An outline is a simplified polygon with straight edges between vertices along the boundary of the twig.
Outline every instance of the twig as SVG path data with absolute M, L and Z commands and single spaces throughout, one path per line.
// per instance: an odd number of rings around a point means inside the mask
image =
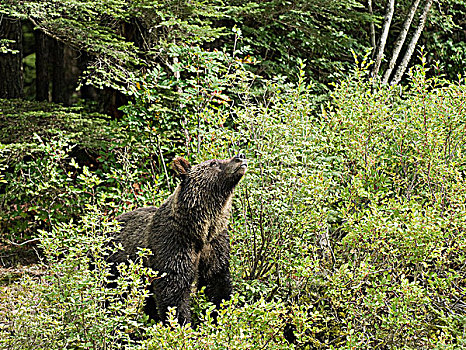
M 33 239 L 32 239 L 25 241 L 21 243 L 17 243 L 7 239 L 5 241 L 9 244 L 16 246 L 22 246 L 26 244 L 38 241 L 40 241 L 40 239 L 39 238 L 35 238 Z

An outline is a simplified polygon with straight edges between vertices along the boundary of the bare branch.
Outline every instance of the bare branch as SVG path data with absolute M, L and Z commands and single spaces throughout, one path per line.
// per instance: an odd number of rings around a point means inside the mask
M 25 241 L 21 243 L 17 243 L 13 241 L 6 239 L 5 241 L 9 244 L 16 246 L 22 246 L 31 243 L 39 242 L 40 240 L 39 238 L 35 238 L 33 239 L 32 239 Z

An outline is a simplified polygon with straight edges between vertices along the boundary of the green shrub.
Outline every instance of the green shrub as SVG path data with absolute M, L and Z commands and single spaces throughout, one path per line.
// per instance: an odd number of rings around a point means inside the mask
M 26 277 L 2 291 L 2 328 L 3 344 L 15 348 L 24 340 L 29 347 L 104 347 L 197 349 L 260 348 L 281 349 L 294 348 L 460 348 L 465 346 L 466 308 L 464 291 L 466 287 L 465 186 L 464 110 L 466 94 L 464 80 L 454 83 L 426 77 L 426 66 L 412 70 L 411 83 L 404 88 L 378 85 L 362 69 L 336 84 L 330 103 L 318 110 L 320 100 L 312 95 L 303 73 L 295 85 L 271 82 L 264 85 L 262 102 L 255 100 L 247 89 L 236 95 L 235 106 L 221 111 L 205 103 L 194 117 L 207 116 L 205 122 L 185 124 L 191 137 L 184 149 L 156 141 L 151 127 L 158 122 L 150 110 L 141 110 L 143 118 L 130 116 L 142 129 L 140 136 L 117 143 L 94 171 L 78 164 L 75 178 L 64 170 L 73 162 L 66 151 L 67 139 L 43 142 L 41 157 L 35 157 L 22 181 L 35 192 L 41 183 L 36 168 L 48 170 L 49 194 L 56 188 L 70 197 L 69 203 L 80 203 L 81 220 L 51 220 L 51 228 L 40 232 L 46 274 L 39 279 Z M 145 322 L 140 307 L 144 294 L 143 287 L 151 273 L 142 268 L 139 260 L 122 271 L 121 287 L 114 291 L 104 289 L 106 274 L 103 247 L 112 228 L 109 217 L 138 205 L 156 204 L 167 195 L 168 164 L 153 164 L 155 154 L 161 159 L 169 153 L 183 151 L 195 162 L 216 157 L 228 157 L 239 151 L 245 153 L 249 162 L 248 172 L 236 192 L 231 228 L 232 260 L 235 294 L 219 313 L 218 324 L 213 324 L 210 312 L 213 307 L 198 292 L 193 301 L 196 324 L 192 327 L 179 327 L 172 316 L 167 326 Z M 283 333 L 290 325 L 296 338 L 294 346 L 285 340 Z M 88 270 L 89 252 L 98 263 L 96 270 Z M 50 210 L 44 194 L 38 192 L 42 209 Z M 53 162 L 56 149 L 66 150 L 59 154 L 62 163 Z M 113 300 L 114 307 L 104 308 L 105 300 Z M 219 120 L 229 122 L 220 128 Z M 127 299 L 119 298 L 126 291 Z M 5 179 L 12 181 L 7 171 Z
M 310 94 L 310 88 L 301 76 L 298 85 L 281 86 L 277 84 L 270 84 L 266 91 L 268 98 L 266 105 L 254 104 L 246 100 L 244 104 L 232 111 L 236 117 L 234 130 L 216 131 L 212 138 L 216 141 L 216 145 L 206 145 L 202 154 L 213 153 L 217 148 L 227 151 L 218 156 L 230 156 L 241 147 L 249 161 L 248 173 L 236 193 L 236 207 L 232 229 L 232 237 L 237 263 L 235 270 L 241 278 L 252 281 L 247 288 L 253 288 L 257 281 L 264 282 L 263 286 L 269 292 L 277 286 L 281 292 L 297 289 L 311 279 L 316 272 L 320 246 L 319 242 L 327 233 L 327 220 L 331 211 L 327 193 L 332 190 L 332 183 L 334 175 L 331 165 L 335 160 L 333 156 L 326 153 L 325 138 L 321 133 L 318 120 L 315 116 L 315 97 Z M 235 145 L 240 146 L 235 151 Z M 283 297 L 284 293 L 277 293 Z
M 88 206 L 87 214 L 79 224 L 69 223 L 54 224 L 51 232 L 41 231 L 38 236 L 43 254 L 43 260 L 40 265 L 42 272 L 40 276 L 32 277 L 27 275 L 18 282 L 2 289 L 0 295 L 2 301 L 0 309 L 0 347 L 11 349 L 36 349 L 40 348 L 55 349 L 71 348 L 78 349 L 99 348 L 113 348 L 122 343 L 131 345 L 142 321 L 141 306 L 146 293 L 143 287 L 153 274 L 142 266 L 142 251 L 141 259 L 121 268 L 117 289 L 107 289 L 108 265 L 104 260 L 109 233 L 117 229 L 114 223 L 90 206 Z M 95 268 L 89 269 L 91 263 Z
M 245 103 L 232 113 L 236 116 L 234 130 L 214 131 L 216 145 L 206 145 L 204 154 L 211 154 L 223 146 L 222 157 L 232 153 L 233 145 L 240 145 L 250 161 L 248 172 L 237 192 L 232 230 L 233 260 L 237 290 L 249 300 L 287 300 L 294 305 L 304 305 L 308 313 L 317 317 L 306 325 L 313 346 L 342 348 L 361 347 L 452 347 L 463 346 L 466 308 L 464 301 L 466 239 L 464 232 L 465 194 L 464 169 L 465 165 L 464 116 L 466 93 L 464 82 L 452 83 L 436 78 L 426 78 L 426 67 L 421 66 L 413 70 L 410 85 L 405 88 L 378 85 L 362 70 L 336 85 L 331 101 L 319 117 L 313 107 L 316 101 L 302 79 L 297 86 L 268 86 L 266 104 Z
M 242 94 L 253 80 L 253 75 L 244 68 L 251 62 L 235 57 L 242 52 L 236 51 L 231 55 L 227 52 L 215 50 L 211 51 L 203 49 L 196 45 L 178 45 L 172 44 L 168 50 L 169 60 L 173 62 L 169 67 L 168 71 L 155 66 L 150 69 L 141 77 L 135 80 L 133 84 L 128 87 L 127 94 L 133 99 L 121 109 L 126 113 L 123 122 L 134 134 L 136 138 L 155 145 L 158 155 L 169 162 L 177 154 L 182 153 L 189 156 L 193 153 L 199 153 L 202 146 L 212 140 L 204 140 L 205 135 L 216 129 L 223 128 L 228 122 L 229 108 L 238 94 Z
M 59 222 L 68 222 L 71 218 L 78 219 L 84 214 L 85 205 L 99 203 L 103 211 L 112 217 L 134 207 L 157 203 L 166 196 L 166 191 L 172 183 L 155 152 L 153 144 L 137 142 L 115 122 L 90 114 L 79 115 L 77 111 L 50 104 L 13 101 L 5 104 L 5 118 L 2 124 L 0 151 L 0 226 L 3 238 L 21 241 L 35 236 L 38 229 L 50 229 L 52 224 Z
M 347 347 L 430 348 L 457 348 L 465 345 L 464 333 L 466 308 L 464 301 L 464 287 L 466 283 L 465 259 L 466 243 L 464 214 L 466 210 L 464 168 L 466 163 L 464 138 L 466 89 L 463 81 L 452 83 L 436 78 L 426 78 L 426 67 L 420 66 L 412 71 L 410 85 L 405 88 L 375 85 L 362 71 L 357 71 L 355 76 L 336 85 L 332 102 L 324 115 L 328 130 L 334 140 L 335 150 L 343 153 L 345 170 L 342 182 L 340 211 L 346 236 L 339 242 L 335 242 L 336 265 L 329 277 L 326 295 L 341 313 L 339 317 L 344 325 Z

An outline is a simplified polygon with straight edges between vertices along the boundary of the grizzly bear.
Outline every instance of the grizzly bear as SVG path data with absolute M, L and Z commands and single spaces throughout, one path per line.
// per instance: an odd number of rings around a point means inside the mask
M 206 297 L 218 307 L 222 300 L 228 300 L 232 290 L 229 267 L 230 244 L 227 229 L 232 204 L 233 190 L 247 170 L 247 163 L 244 155 L 240 154 L 230 159 L 222 160 L 209 160 L 192 167 L 184 158 L 178 157 L 173 160 L 173 168 L 181 180 L 174 192 L 158 207 L 140 208 L 117 217 L 122 230 L 113 237 L 116 244 L 121 243 L 124 249 L 118 250 L 109 258 L 114 266 L 130 259 L 136 259 L 137 247 L 150 249 L 152 253 L 144 264 L 159 273 L 150 286 L 150 292 L 153 296 L 146 301 L 145 311 L 151 319 L 165 321 L 168 307 L 176 307 L 176 316 L 180 325 L 190 323 L 190 296 L 193 283 L 197 281 L 197 288 L 205 287 Z

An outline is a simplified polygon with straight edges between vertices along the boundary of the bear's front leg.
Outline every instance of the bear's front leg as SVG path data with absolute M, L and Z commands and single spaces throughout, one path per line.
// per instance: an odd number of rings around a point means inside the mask
M 199 289 L 205 286 L 205 294 L 208 300 L 216 305 L 217 309 L 223 300 L 229 300 L 232 292 L 229 260 L 230 256 L 230 244 L 227 231 L 225 230 L 219 236 L 215 238 L 205 247 L 201 253 L 199 264 L 199 270 L 198 287 Z
M 176 307 L 176 317 L 180 325 L 184 325 L 191 322 L 190 303 L 191 287 L 195 278 L 195 264 L 198 260 L 193 251 L 180 251 L 176 252 L 172 251 L 171 257 L 161 264 L 162 268 L 158 272 L 165 275 L 158 278 L 153 282 L 156 304 L 160 319 L 166 323 L 168 307 Z

